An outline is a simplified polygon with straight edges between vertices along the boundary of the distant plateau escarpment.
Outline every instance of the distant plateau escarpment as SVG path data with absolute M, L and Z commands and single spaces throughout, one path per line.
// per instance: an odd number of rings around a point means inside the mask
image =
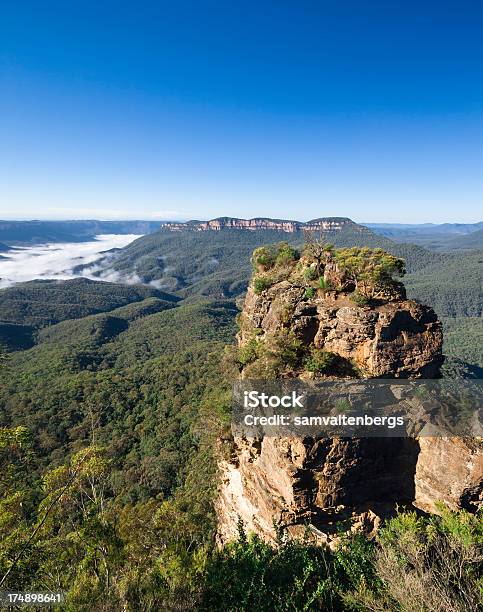
M 169 222 L 162 224 L 163 228 L 173 231 L 219 231 L 223 229 L 255 230 L 272 230 L 292 233 L 305 230 L 310 231 L 333 231 L 348 227 L 353 228 L 357 228 L 362 232 L 365 228 L 355 223 L 348 218 L 340 217 L 328 217 L 315 219 L 307 222 L 280 219 L 262 218 L 243 219 L 228 217 L 221 217 L 207 221 L 190 221 L 183 223 L 173 222 Z

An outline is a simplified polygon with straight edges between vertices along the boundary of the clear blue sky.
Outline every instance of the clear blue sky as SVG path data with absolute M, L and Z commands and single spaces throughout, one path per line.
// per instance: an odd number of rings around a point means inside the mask
M 194 1 L 22 1 L 2 1 L 0 28 L 0 218 L 209 218 L 222 215 L 284 217 L 304 220 L 324 215 L 340 215 L 367 222 L 479 221 L 483 216 L 483 10 L 482 2 L 362 0 Z

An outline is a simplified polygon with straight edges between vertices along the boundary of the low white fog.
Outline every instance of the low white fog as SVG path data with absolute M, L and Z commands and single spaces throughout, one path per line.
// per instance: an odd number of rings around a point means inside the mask
M 140 236 L 131 234 L 127 235 L 107 234 L 97 236 L 95 240 L 81 243 L 53 243 L 28 247 L 17 247 L 3 254 L 0 258 L 0 287 L 6 287 L 16 283 L 40 278 L 47 279 L 69 279 L 81 276 L 89 278 L 100 278 L 92 275 L 97 268 L 93 268 L 77 273 L 73 271 L 77 266 L 93 263 L 101 257 L 101 253 L 114 248 L 122 248 Z M 100 275 L 102 280 L 119 280 L 118 275 L 114 273 Z M 136 279 L 128 279 L 123 282 L 135 282 Z

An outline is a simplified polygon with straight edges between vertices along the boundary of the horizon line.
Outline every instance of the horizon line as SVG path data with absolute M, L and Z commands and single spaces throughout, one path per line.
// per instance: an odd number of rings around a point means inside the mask
M 234 219 L 246 221 L 261 220 L 267 220 L 289 222 L 305 224 L 320 219 L 347 219 L 361 225 L 393 226 L 397 225 L 402 226 L 419 226 L 423 225 L 432 226 L 436 226 L 448 224 L 453 225 L 475 225 L 483 223 L 483 220 L 467 221 L 456 220 L 435 222 L 431 221 L 408 222 L 400 221 L 357 221 L 350 217 L 341 215 L 326 215 L 309 219 L 303 221 L 296 219 L 283 218 L 266 216 L 261 216 L 245 218 L 228 215 L 220 215 L 220 216 L 209 218 L 170 218 L 162 219 L 135 217 L 111 217 L 107 218 L 103 217 L 68 217 L 64 218 L 52 217 L 37 218 L 25 217 L 0 217 L 0 222 L 16 222 L 20 223 L 37 222 L 52 222 L 56 223 L 69 222 L 132 222 L 155 223 L 163 224 L 170 223 L 178 223 L 182 224 L 195 223 L 202 223 L 222 219 Z

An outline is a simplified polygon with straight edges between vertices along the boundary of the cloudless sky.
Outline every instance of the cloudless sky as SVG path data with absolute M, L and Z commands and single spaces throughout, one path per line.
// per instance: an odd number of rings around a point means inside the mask
M 3 0 L 0 6 L 0 218 L 210 218 L 223 215 L 244 217 L 267 216 L 305 220 L 321 216 L 347 216 L 361 222 L 475 222 L 483 218 L 483 4 L 479 1 L 348 0 L 208 1 L 31 1 Z

